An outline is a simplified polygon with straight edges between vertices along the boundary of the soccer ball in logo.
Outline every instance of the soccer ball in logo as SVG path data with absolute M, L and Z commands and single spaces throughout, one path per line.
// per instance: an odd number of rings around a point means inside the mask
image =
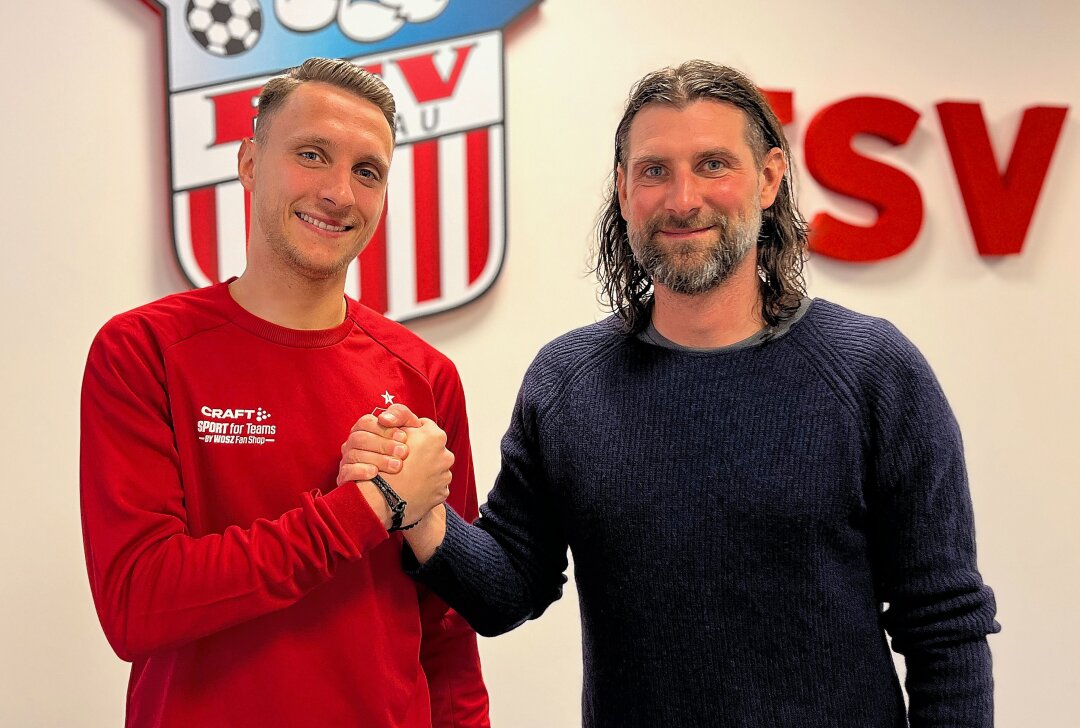
M 186 22 L 193 39 L 207 51 L 217 56 L 234 56 L 249 50 L 259 39 L 262 23 L 262 15 L 258 0 L 189 0 L 186 11 Z

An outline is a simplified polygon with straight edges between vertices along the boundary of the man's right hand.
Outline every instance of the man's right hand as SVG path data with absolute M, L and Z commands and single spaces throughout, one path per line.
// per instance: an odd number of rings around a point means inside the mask
M 349 437 L 342 446 L 342 456 L 337 481 L 339 485 L 352 481 L 370 480 L 380 471 L 398 495 L 407 502 L 404 524 L 415 523 L 432 509 L 445 501 L 449 494 L 449 487 L 454 456 L 446 447 L 446 435 L 432 420 L 416 418 L 406 407 L 395 405 L 392 413 L 383 412 L 384 420 L 401 424 L 403 428 L 382 426 L 374 416 L 366 415 L 355 424 Z
M 412 429 L 421 427 L 421 420 L 405 405 L 395 404 L 376 416 L 372 414 L 364 415 L 353 425 L 349 437 L 342 446 L 342 455 L 337 482 L 339 486 L 347 482 L 371 480 L 377 474 L 395 474 L 401 471 L 404 459 L 408 456 L 409 448 L 407 444 L 409 433 Z

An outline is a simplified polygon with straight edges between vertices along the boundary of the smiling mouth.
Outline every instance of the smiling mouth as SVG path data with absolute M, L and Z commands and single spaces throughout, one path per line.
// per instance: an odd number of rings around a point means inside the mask
M 664 235 L 672 237 L 681 237 L 694 235 L 707 232 L 711 230 L 712 226 L 706 226 L 708 227 L 680 229 L 661 229 L 658 232 Z
M 331 232 L 344 232 L 352 229 L 352 226 L 337 226 L 328 224 L 311 216 L 301 212 L 297 212 L 296 214 L 301 220 L 321 229 Z

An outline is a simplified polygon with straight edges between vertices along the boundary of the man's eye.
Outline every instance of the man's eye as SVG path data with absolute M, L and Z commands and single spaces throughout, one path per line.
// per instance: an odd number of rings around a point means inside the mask
M 377 181 L 379 177 L 378 173 L 374 170 L 370 168 L 365 168 L 356 169 L 356 174 L 361 177 L 370 180 Z
M 725 164 L 720 160 L 713 159 L 705 161 L 705 168 L 709 171 L 720 171 L 725 168 Z
M 318 153 L 313 151 L 303 151 L 299 152 L 299 156 L 304 159 L 310 161 L 318 161 L 320 157 Z
M 663 172 L 663 168 L 658 165 L 653 165 L 648 167 L 643 170 L 643 176 L 649 177 L 653 177 L 660 176 Z

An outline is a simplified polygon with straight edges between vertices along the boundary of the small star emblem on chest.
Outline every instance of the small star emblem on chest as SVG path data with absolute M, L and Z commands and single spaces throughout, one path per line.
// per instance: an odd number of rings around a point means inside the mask
M 387 406 L 393 405 L 395 395 L 391 395 L 387 390 L 381 395 L 384 400 L 384 404 Z

